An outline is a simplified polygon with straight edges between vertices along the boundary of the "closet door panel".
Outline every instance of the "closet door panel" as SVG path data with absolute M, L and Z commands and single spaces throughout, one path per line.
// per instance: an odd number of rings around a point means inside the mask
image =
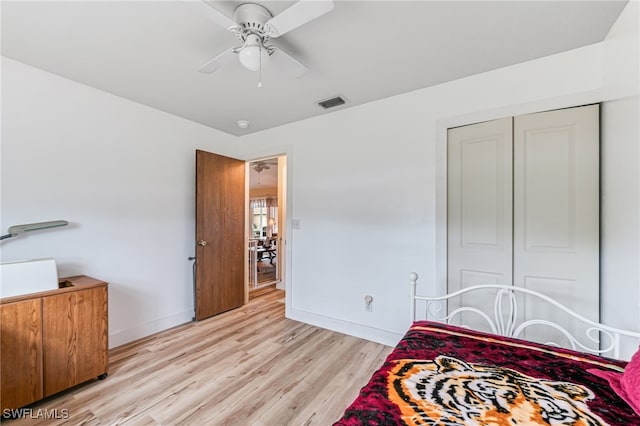
M 579 313 L 595 321 L 599 319 L 599 112 L 597 105 L 589 106 L 514 117 L 514 222 L 513 269 L 514 285 L 539 291 L 570 307 Z M 575 325 L 563 320 L 564 314 L 547 312 L 534 312 L 538 317 L 558 321 L 572 331 L 578 331 Z M 527 302 L 524 307 L 531 313 L 536 304 Z M 535 340 L 534 331 L 525 336 Z M 553 338 L 552 334 L 544 331 L 545 338 Z
M 448 292 L 475 285 L 495 283 L 510 284 L 512 273 L 512 118 L 507 118 L 448 130 L 448 205 L 447 210 L 448 236 Z M 468 325 L 481 325 L 471 319 L 462 317 L 461 322 Z M 482 306 L 491 301 L 476 299 L 473 305 Z M 449 306 L 450 311 L 457 306 Z
M 522 242 L 526 251 L 535 251 L 551 253 L 575 252 L 576 186 L 576 142 L 573 125 L 566 125 L 556 128 L 530 129 L 522 132 L 516 152 L 516 200 L 521 202 L 522 217 L 515 222 L 522 225 L 522 231 L 518 236 Z M 522 125 L 520 118 L 516 117 L 516 122 Z

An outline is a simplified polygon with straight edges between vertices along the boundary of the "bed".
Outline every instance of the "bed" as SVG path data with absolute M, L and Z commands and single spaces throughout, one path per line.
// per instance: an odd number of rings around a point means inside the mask
M 635 348 L 640 341 L 640 334 L 601 325 L 580 316 L 550 298 L 530 290 L 498 285 L 475 286 L 441 297 L 416 296 L 417 274 L 411 274 L 411 311 L 413 324 L 380 368 L 373 375 L 336 425 L 640 425 L 640 352 L 636 352 L 629 362 L 617 359 L 622 341 L 630 339 Z M 518 309 L 518 305 L 535 299 L 559 309 L 584 326 L 586 342 L 565 328 L 544 318 L 523 318 L 523 309 Z M 491 294 L 494 299 L 492 314 L 454 302 L 463 296 L 472 301 L 476 293 Z M 567 342 L 535 342 L 523 339 L 528 328 L 548 327 Z M 479 319 L 488 324 L 489 331 L 472 330 L 464 324 L 454 325 L 461 317 Z M 419 311 L 424 313 L 426 320 L 417 320 Z M 423 304 L 424 310 L 417 310 L 417 304 Z

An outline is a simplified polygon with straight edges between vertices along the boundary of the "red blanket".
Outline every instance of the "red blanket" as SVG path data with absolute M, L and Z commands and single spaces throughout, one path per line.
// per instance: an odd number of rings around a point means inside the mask
M 515 339 L 511 339 L 428 321 L 415 322 L 380 369 L 374 373 L 369 382 L 335 425 L 599 425 L 640 425 L 640 418 L 610 387 L 607 381 L 587 371 L 596 368 L 600 370 L 623 371 L 626 362 L 596 356 Z

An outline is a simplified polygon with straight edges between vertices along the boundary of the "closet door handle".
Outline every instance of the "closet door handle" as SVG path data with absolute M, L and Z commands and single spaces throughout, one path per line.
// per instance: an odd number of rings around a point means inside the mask
M 198 242 L 197 240 L 197 245 L 201 246 L 203 247 L 207 245 L 207 241 L 203 240 L 199 240 Z

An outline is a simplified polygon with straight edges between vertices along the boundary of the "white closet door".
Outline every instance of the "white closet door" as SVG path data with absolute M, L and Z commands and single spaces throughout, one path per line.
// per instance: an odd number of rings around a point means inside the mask
M 514 118 L 514 285 L 531 289 L 550 296 L 590 319 L 598 321 L 599 315 L 599 106 L 593 105 L 520 116 Z M 532 303 L 526 303 L 527 316 L 534 311 L 536 316 L 563 324 L 571 331 L 579 330 L 565 315 L 551 311 L 545 312 Z M 525 337 L 539 340 L 543 334 L 534 330 Z M 544 333 L 545 339 L 554 337 L 547 329 Z
M 447 185 L 448 197 L 447 215 L 448 233 L 448 291 L 452 292 L 462 288 L 480 284 L 511 284 L 512 278 L 512 118 L 507 118 L 448 130 L 448 181 Z M 460 319 L 464 324 L 486 330 L 481 322 L 466 316 Z M 472 305 L 491 306 L 491 300 L 480 300 L 476 297 Z M 462 304 L 468 306 L 472 301 L 462 299 Z M 457 307 L 450 304 L 449 311 Z

